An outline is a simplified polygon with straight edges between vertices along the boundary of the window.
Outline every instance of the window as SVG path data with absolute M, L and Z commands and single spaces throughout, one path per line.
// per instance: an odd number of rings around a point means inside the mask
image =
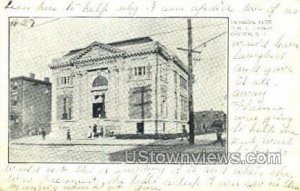
M 129 95 L 129 118 L 132 119 L 141 119 L 150 118 L 152 114 L 151 113 L 151 91 L 152 91 L 150 86 L 142 86 L 144 87 L 140 87 L 130 88 Z
M 12 115 L 11 114 L 10 119 L 12 123 L 13 125 L 14 123 L 15 128 L 17 128 L 19 124 L 19 117 L 16 115 Z
M 17 105 L 17 101 L 15 100 L 13 100 L 11 104 L 12 106 L 16 106 Z
M 215 118 L 219 118 L 220 117 L 219 113 L 215 113 Z
M 168 70 L 166 65 L 161 65 L 160 72 L 160 76 L 162 80 L 167 81 L 168 77 Z
M 135 72 L 135 76 L 141 76 L 146 74 L 146 70 L 145 72 L 146 68 L 147 67 L 143 66 L 141 67 L 136 67 L 134 68 Z
M 92 86 L 95 87 L 108 86 L 108 82 L 106 78 L 100 75 L 100 76 L 97 77 L 93 82 Z
M 63 76 L 65 77 L 61 77 L 60 84 L 64 85 L 69 84 L 71 84 L 71 76 Z
M 186 97 L 182 96 L 181 97 L 181 120 L 187 120 L 188 106 L 188 102 Z
M 17 95 L 13 95 L 11 98 L 11 104 L 12 106 L 16 106 L 18 102 L 18 96 Z
M 66 77 L 62 77 L 61 82 L 61 84 L 66 84 Z
M 17 90 L 18 86 L 18 82 L 16 81 L 14 81 L 12 85 L 12 89 L 15 90 Z
M 180 77 L 180 87 L 186 89 L 187 89 L 187 80 L 181 76 Z
M 63 109 L 62 120 L 68 120 L 72 119 L 72 113 L 71 102 L 71 98 L 65 97 L 63 99 Z

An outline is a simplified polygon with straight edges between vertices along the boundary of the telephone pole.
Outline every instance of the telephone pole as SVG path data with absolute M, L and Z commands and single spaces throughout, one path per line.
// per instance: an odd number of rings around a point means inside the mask
M 194 50 L 196 49 L 203 46 L 205 47 L 207 43 L 208 43 L 216 39 L 225 34 L 227 33 L 225 32 L 221 33 L 206 41 L 197 46 L 193 49 L 192 30 L 191 18 L 187 20 L 188 26 L 188 48 L 177 48 L 178 50 L 187 51 L 188 55 L 188 96 L 189 116 L 189 122 L 188 120 L 189 128 L 189 142 L 192 146 L 194 144 L 195 138 L 194 131 L 195 127 L 194 118 L 193 97 L 193 85 L 194 81 L 193 68 L 193 60 L 192 53 L 196 53 L 201 54 L 201 51 Z
M 192 30 L 191 18 L 187 20 L 188 28 L 188 47 L 187 49 L 183 48 L 177 48 L 178 50 L 187 51 L 188 55 L 188 98 L 189 118 L 189 122 L 188 120 L 189 128 L 189 142 L 192 146 L 194 144 L 195 140 L 194 130 L 195 128 L 194 117 L 193 98 L 193 85 L 194 81 L 193 68 L 193 58 L 192 53 L 196 53 L 201 54 L 201 51 L 199 51 L 193 50 Z
M 194 144 L 195 138 L 194 131 L 195 127 L 194 118 L 193 97 L 193 72 L 192 53 L 193 49 L 192 44 L 192 28 L 191 19 L 189 19 L 187 20 L 188 24 L 188 97 L 189 115 L 189 122 L 188 120 L 189 128 L 189 142 L 192 146 Z

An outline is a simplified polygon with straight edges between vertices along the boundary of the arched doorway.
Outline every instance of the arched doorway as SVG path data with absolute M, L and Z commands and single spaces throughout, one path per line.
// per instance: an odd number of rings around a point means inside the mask
M 104 76 L 100 75 L 94 79 L 94 80 L 92 84 L 92 91 L 93 99 L 92 108 L 92 112 L 93 118 L 106 118 L 106 108 L 105 110 L 106 102 L 106 96 L 105 94 L 108 88 L 108 81 Z

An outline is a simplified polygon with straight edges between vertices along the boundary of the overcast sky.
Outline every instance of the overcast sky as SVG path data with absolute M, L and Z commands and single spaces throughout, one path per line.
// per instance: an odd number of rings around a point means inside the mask
M 47 18 L 39 19 L 35 18 L 35 27 L 29 28 L 18 26 L 14 27 L 10 27 L 10 77 L 27 76 L 31 72 L 36 73 L 36 78 L 41 79 L 45 77 L 51 77 L 51 71 L 48 66 L 54 58 L 60 57 L 71 50 L 85 47 L 95 41 L 105 43 L 146 36 L 150 36 L 153 40 L 158 41 L 164 45 L 175 54 L 187 65 L 187 53 L 183 51 L 177 50 L 177 47 L 187 48 L 187 20 L 183 18 L 155 18 L 136 18 L 132 19 L 124 18 Z M 226 97 L 227 89 L 227 33 L 218 37 L 198 49 L 197 46 L 210 39 L 224 32 L 227 32 L 227 19 L 218 19 L 197 18 L 192 19 L 193 35 L 193 47 L 202 52 L 201 54 L 194 54 L 194 58 L 202 61 L 194 61 L 194 72 L 196 79 L 194 86 L 194 110 L 197 111 L 213 109 L 226 111 L 227 105 Z

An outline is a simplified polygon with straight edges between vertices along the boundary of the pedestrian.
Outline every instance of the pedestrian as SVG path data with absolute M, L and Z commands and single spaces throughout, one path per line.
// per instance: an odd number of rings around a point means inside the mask
M 67 140 L 70 141 L 71 141 L 71 133 L 69 128 L 67 131 Z
M 220 142 L 222 146 L 224 146 L 222 138 L 222 128 L 220 127 L 216 127 L 216 134 L 217 140 L 212 144 L 216 145 L 215 144 Z
M 93 129 L 94 137 L 98 137 L 97 130 L 97 126 L 98 125 L 94 124 Z
M 101 126 L 100 131 L 100 136 L 103 137 L 104 137 L 104 130 L 103 126 Z
M 185 136 L 187 140 L 189 140 L 188 133 L 184 125 L 183 127 L 181 137 L 181 141 L 183 141 L 183 139 Z
M 43 140 L 45 140 L 46 134 L 46 132 L 44 128 L 42 128 L 41 132 Z
M 93 127 L 89 126 L 88 133 L 88 138 L 92 138 L 93 136 L 92 128 Z

